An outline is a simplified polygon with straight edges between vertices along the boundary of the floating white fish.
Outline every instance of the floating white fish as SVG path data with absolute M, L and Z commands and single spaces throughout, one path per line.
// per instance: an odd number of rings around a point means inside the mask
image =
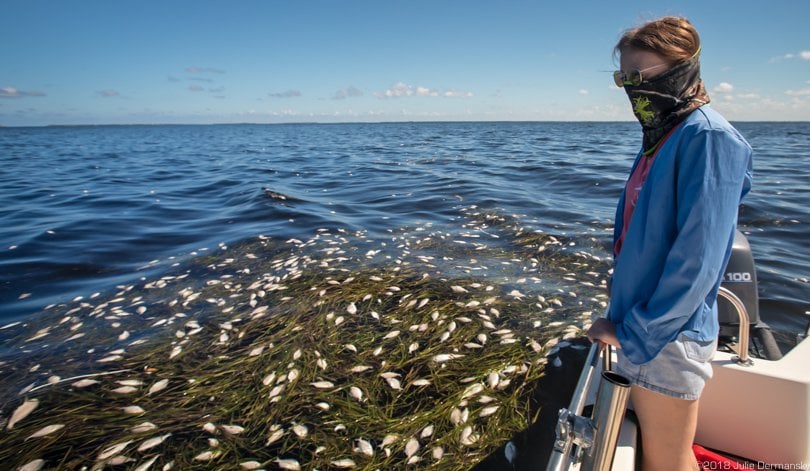
M 284 429 L 277 425 L 271 427 L 272 432 L 264 445 L 268 446 L 273 443 L 282 437 L 285 433 Z
M 209 450 L 196 455 L 193 459 L 196 461 L 209 461 L 217 457 L 222 453 L 218 450 Z
M 149 431 L 154 430 L 158 428 L 154 423 L 148 422 L 144 422 L 142 423 L 134 426 L 129 430 L 135 433 L 143 433 Z
M 337 460 L 331 461 L 331 465 L 337 468 L 346 469 L 352 468 L 356 467 L 356 463 L 353 460 L 349 459 L 339 459 L 341 460 Z
M 474 434 L 472 427 L 468 425 L 462 431 L 460 437 L 460 444 L 467 446 L 474 444 L 478 438 L 477 434 Z
M 318 382 L 314 382 L 310 383 L 310 385 L 316 388 L 321 389 L 325 389 L 334 388 L 335 385 L 331 382 L 327 381 L 316 381 Z
M 103 461 L 118 454 L 126 448 L 133 441 L 131 440 L 127 441 L 110 446 L 101 451 L 97 457 L 97 461 Z
M 420 449 L 420 445 L 417 439 L 412 436 L 407 442 L 405 448 L 405 453 L 407 457 L 411 457 Z
M 380 445 L 381 447 L 385 447 L 394 443 L 398 440 L 398 436 L 395 434 L 388 434 L 390 435 L 386 435 Z
M 431 381 L 426 379 L 420 379 L 413 381 L 411 384 L 415 386 L 427 386 L 431 384 Z
M 246 461 L 239 464 L 242 469 L 249 470 L 253 470 L 258 469 L 262 467 L 262 463 L 255 461 Z
M 64 428 L 64 424 L 54 424 L 42 428 L 25 439 L 27 440 L 32 438 L 36 438 L 45 436 Z
M 513 463 L 515 458 L 517 455 L 517 449 L 513 442 L 511 441 L 506 444 L 504 451 L 504 455 L 507 461 L 511 464 Z
M 217 428 L 216 425 L 211 422 L 208 422 L 202 426 L 203 430 L 211 434 L 215 434 L 217 432 Z
M 154 463 L 160 456 L 161 455 L 156 455 L 136 468 L 135 469 L 134 471 L 147 471 Z
M 349 370 L 350 372 L 355 373 L 361 373 L 373 368 L 372 366 L 362 365 L 357 365 Z
M 163 380 L 158 381 L 150 387 L 147 393 L 147 396 L 161 391 L 165 389 L 168 385 L 170 380 L 166 379 L 161 379 Z
M 422 430 L 420 434 L 420 438 L 426 438 L 432 436 L 432 435 L 434 431 L 434 426 L 432 425 L 428 425 Z
M 145 412 L 145 411 L 142 407 L 135 405 L 130 405 L 132 406 L 127 406 L 122 408 L 123 411 L 127 414 L 134 414 L 132 415 L 141 414 Z
M 9 430 L 13 428 L 15 424 L 22 420 L 35 410 L 39 404 L 39 399 L 31 399 L 26 401 L 16 408 L 8 422 L 6 429 Z
M 161 444 L 168 438 L 171 436 L 171 432 L 161 436 L 148 439 L 141 443 L 137 449 L 140 452 L 153 448 Z
M 363 393 L 361 389 L 355 386 L 351 386 L 349 392 L 350 396 L 354 398 L 359 401 L 362 401 L 363 395 Z
M 438 354 L 433 357 L 432 360 L 437 363 L 441 363 L 459 358 L 461 358 L 465 356 L 466 355 L 460 354 Z
M 441 446 L 437 446 L 432 449 L 432 456 L 436 461 L 441 460 L 444 454 L 444 450 Z
M 395 390 L 400 390 L 402 389 L 400 381 L 397 378 L 393 377 L 388 377 L 390 378 L 386 378 L 386 380 L 389 386 L 390 387 Z
M 370 442 L 361 438 L 356 440 L 357 445 L 354 451 L 369 456 L 374 456 L 374 451 L 373 447 Z
M 352 315 L 354 315 L 356 314 L 358 310 L 354 302 L 351 302 L 347 308 L 347 312 Z
M 491 415 L 495 413 L 499 408 L 499 406 L 490 406 L 482 409 L 479 413 L 479 417 L 486 417 Z
M 290 471 L 298 471 L 301 469 L 298 461 L 294 459 L 283 459 L 277 458 L 275 461 L 279 468 Z
M 297 436 L 301 438 L 305 438 L 308 434 L 308 430 L 309 431 L 307 426 L 302 424 L 294 424 L 292 428 L 292 430 Z
M 390 332 L 383 337 L 384 340 L 391 339 L 397 337 L 400 333 L 400 331 L 398 330 L 394 330 Z
M 236 435 L 241 433 L 245 430 L 244 427 L 237 425 L 221 425 L 220 428 L 221 429 L 226 433 L 232 435 Z
M 112 393 L 121 394 L 130 394 L 137 391 L 139 389 L 138 388 L 131 386 L 122 386 L 111 391 Z
M 17 471 L 39 471 L 44 466 L 45 462 L 43 459 L 37 459 L 27 463 L 21 467 L 17 468 Z

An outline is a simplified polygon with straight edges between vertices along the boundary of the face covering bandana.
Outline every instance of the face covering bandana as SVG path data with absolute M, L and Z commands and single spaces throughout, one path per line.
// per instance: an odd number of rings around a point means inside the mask
M 710 101 L 700 76 L 700 69 L 698 57 L 696 56 L 686 61 L 678 64 L 669 70 L 649 80 L 644 81 L 638 85 L 625 84 L 624 87 L 633 108 L 633 113 L 642 125 L 643 133 L 643 146 L 646 151 L 655 147 L 662 137 L 689 115 L 694 110 Z

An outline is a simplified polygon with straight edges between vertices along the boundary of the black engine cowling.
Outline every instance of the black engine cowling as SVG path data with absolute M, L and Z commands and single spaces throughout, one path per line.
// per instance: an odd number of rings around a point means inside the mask
M 738 229 L 735 234 L 731 255 L 726 267 L 721 285 L 736 295 L 743 303 L 747 311 L 750 324 L 755 325 L 760 322 L 759 309 L 758 287 L 753 255 L 747 239 Z M 721 296 L 718 299 L 718 317 L 721 327 L 721 335 L 735 335 L 739 325 L 739 317 L 732 303 Z
M 757 276 L 752 251 L 747 239 L 738 229 L 735 234 L 731 255 L 726 267 L 721 285 L 737 296 L 745 307 L 748 315 L 750 328 L 750 339 L 749 350 L 753 355 L 770 360 L 777 360 L 781 358 L 782 354 L 769 327 L 760 319 Z M 740 318 L 734 305 L 721 295 L 718 299 L 718 318 L 720 325 L 720 340 L 731 339 L 733 344 L 739 333 Z

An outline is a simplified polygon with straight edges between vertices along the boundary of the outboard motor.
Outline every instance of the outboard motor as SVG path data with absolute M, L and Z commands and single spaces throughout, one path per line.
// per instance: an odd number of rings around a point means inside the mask
M 742 302 L 746 309 L 749 319 L 753 351 L 757 356 L 772 360 L 778 360 L 782 356 L 769 327 L 760 319 L 757 277 L 752 252 L 747 239 L 740 231 L 736 229 L 730 258 L 726 267 L 721 285 L 736 295 Z M 720 340 L 737 337 L 740 320 L 735 308 L 731 302 L 719 295 L 718 300 L 718 318 L 720 325 Z

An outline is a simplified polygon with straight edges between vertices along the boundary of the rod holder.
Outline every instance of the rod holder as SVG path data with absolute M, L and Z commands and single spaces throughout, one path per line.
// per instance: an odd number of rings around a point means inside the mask
M 594 428 L 592 445 L 586 449 L 581 470 L 608 471 L 611 467 L 630 392 L 630 381 L 623 376 L 611 371 L 603 371 L 601 377 L 591 421 Z

